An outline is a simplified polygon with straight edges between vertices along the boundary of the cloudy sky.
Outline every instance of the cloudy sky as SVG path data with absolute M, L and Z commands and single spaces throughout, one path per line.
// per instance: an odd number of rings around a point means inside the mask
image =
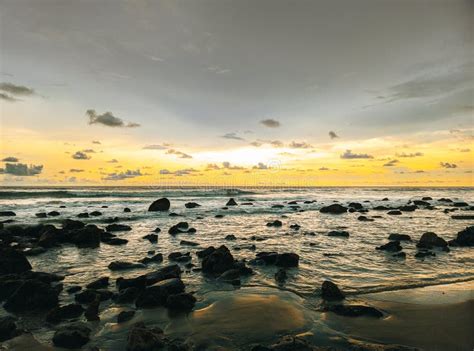
M 4 185 L 77 184 L 117 185 L 125 184 L 320 185 L 472 185 L 474 109 L 474 1 L 420 0 L 407 1 L 371 0 L 292 1 L 268 0 L 200 0 L 196 1 L 122 0 L 0 0 L 0 134 L 0 180 Z

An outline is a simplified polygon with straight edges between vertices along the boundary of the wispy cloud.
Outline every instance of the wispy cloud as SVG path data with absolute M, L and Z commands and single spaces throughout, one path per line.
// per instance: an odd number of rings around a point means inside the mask
M 12 162 L 14 163 L 19 162 L 19 159 L 15 157 L 11 156 L 10 156 L 8 157 L 7 157 L 3 159 L 2 158 L 2 162 Z
M 163 169 L 159 171 L 159 174 L 162 175 L 168 175 L 181 176 L 190 175 L 194 173 L 198 172 L 198 171 L 192 168 L 188 168 L 184 169 L 180 169 L 175 171 L 170 171 L 167 169 Z
M 299 149 L 306 149 L 314 147 L 312 145 L 305 142 L 297 142 L 293 141 L 288 145 L 290 148 Z
M 373 157 L 372 155 L 366 154 L 356 154 L 351 151 L 352 150 L 347 150 L 339 157 L 342 159 L 372 159 Z
M 271 128 L 276 128 L 281 126 L 280 122 L 274 119 L 263 119 L 265 120 L 261 120 L 260 123 L 265 126 Z
M 424 154 L 420 152 L 417 152 L 413 153 L 397 153 L 396 156 L 402 158 L 411 158 L 424 156 Z
M 167 150 L 166 154 L 175 155 L 176 155 L 181 158 L 186 159 L 190 159 L 193 157 L 190 155 L 185 153 L 178 150 L 172 149 L 168 149 L 170 150 Z
M 447 162 L 440 162 L 440 166 L 447 169 L 453 169 L 459 167 L 456 164 Z
M 75 168 L 69 170 L 70 173 L 81 173 L 85 171 L 82 169 L 73 169 Z
M 386 167 L 392 167 L 396 165 L 398 162 L 399 164 L 399 160 L 395 159 L 393 160 L 391 160 L 384 164 L 383 166 Z
M 143 149 L 148 150 L 164 150 L 168 148 L 167 146 L 156 144 L 150 144 L 152 145 L 147 145 L 143 147 Z
M 244 138 L 240 137 L 235 133 L 227 133 L 221 136 L 221 138 L 227 139 L 238 140 L 242 141 L 245 140 Z
M 145 174 L 142 174 L 140 170 L 136 169 L 138 170 L 126 170 L 125 172 L 115 173 L 111 173 L 102 179 L 105 180 L 109 180 L 113 181 L 129 179 L 142 176 Z

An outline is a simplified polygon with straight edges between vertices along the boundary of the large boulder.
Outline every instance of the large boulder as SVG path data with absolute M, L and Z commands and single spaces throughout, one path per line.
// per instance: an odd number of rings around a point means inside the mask
M 183 293 L 173 294 L 168 296 L 166 302 L 166 307 L 171 310 L 174 311 L 190 312 L 193 309 L 196 302 L 196 298 L 191 294 L 182 292 Z
M 376 308 L 362 305 L 347 305 L 337 304 L 335 305 L 330 305 L 325 307 L 324 311 L 329 311 L 342 316 L 349 317 L 364 317 L 383 318 L 383 313 Z
M 442 248 L 446 248 L 449 244 L 443 239 L 436 234 L 432 232 L 427 232 L 422 235 L 419 241 L 416 246 L 420 248 L 430 249 L 434 247 Z
M 139 289 L 143 289 L 148 286 L 152 285 L 160 281 L 173 278 L 179 278 L 181 275 L 181 270 L 179 266 L 175 264 L 169 265 L 143 275 L 139 276 L 135 278 L 123 278 L 121 277 L 116 280 L 116 284 L 119 290 L 122 290 L 127 288 L 134 287 Z
M 150 308 L 165 305 L 169 296 L 173 294 L 177 294 L 183 292 L 185 288 L 184 284 L 180 278 L 174 278 L 170 279 L 166 279 L 146 288 L 146 289 L 139 294 L 135 303 L 137 308 Z
M 155 211 L 153 212 L 160 211 L 168 211 L 170 208 L 170 201 L 166 198 L 162 198 L 155 201 L 149 206 L 148 211 Z
M 3 317 L 0 317 L 0 342 L 2 342 L 13 338 L 21 334 L 21 331 L 17 329 L 17 324 L 16 326 L 15 318 L 11 316 L 7 316 Z
M 64 320 L 70 319 L 77 318 L 82 315 L 84 311 L 83 307 L 78 304 L 70 304 L 63 306 L 54 308 L 47 313 L 46 318 L 47 322 L 55 324 L 59 323 Z
M 327 234 L 328 236 L 343 237 L 348 238 L 349 236 L 349 232 L 345 231 L 331 231 Z
M 397 252 L 402 250 L 402 248 L 399 241 L 391 241 L 383 245 L 376 247 L 377 250 L 379 250 L 391 252 Z
M 160 349 L 165 346 L 163 331 L 158 328 L 153 328 L 151 329 L 147 328 L 143 322 L 139 322 L 133 326 L 129 333 L 127 341 L 126 351 L 155 351 Z
M 224 245 L 222 245 L 207 256 L 203 258 L 202 263 L 202 271 L 206 273 L 216 274 L 220 274 L 232 268 L 233 268 L 235 262 L 233 257 L 228 248 Z
M 336 284 L 330 281 L 325 281 L 322 283 L 321 290 L 321 297 L 325 300 L 332 301 L 337 300 L 341 300 L 345 298 L 344 294 L 342 292 Z
M 117 271 L 124 270 L 140 268 L 145 268 L 146 266 L 142 263 L 137 263 L 125 261 L 112 261 L 108 266 L 109 269 L 113 271 Z
M 67 325 L 63 326 L 56 331 L 53 337 L 52 341 L 55 346 L 70 349 L 76 349 L 80 348 L 86 344 L 90 340 L 89 338 L 91 331 L 86 325 L 85 323 L 74 323 Z
M 474 246 L 474 226 L 470 226 L 459 232 L 458 233 L 456 239 L 450 241 L 449 244 L 452 246 L 470 246 L 470 247 Z
M 99 247 L 103 230 L 94 225 L 88 225 L 84 227 L 73 232 L 72 233 L 72 241 L 79 247 L 86 248 L 86 247 L 90 248 L 94 248 Z
M 11 248 L 0 248 L 0 275 L 16 273 L 20 273 L 31 270 L 32 268 L 30 264 L 25 256 L 22 252 L 15 250 Z
M 299 257 L 297 254 L 293 253 L 283 253 L 278 255 L 276 260 L 275 265 L 279 267 L 297 267 L 299 263 Z
M 5 302 L 4 307 L 7 311 L 18 312 L 26 312 L 40 310 L 46 310 L 56 306 L 58 302 L 59 289 L 53 287 L 49 284 L 43 282 L 37 279 L 31 279 L 29 280 L 25 280 Z
M 393 234 L 389 234 L 388 240 L 397 241 L 411 241 L 411 237 L 409 235 L 405 234 L 391 233 Z
M 331 204 L 331 205 L 323 207 L 320 210 L 321 213 L 340 214 L 345 213 L 347 212 L 347 208 L 339 204 Z

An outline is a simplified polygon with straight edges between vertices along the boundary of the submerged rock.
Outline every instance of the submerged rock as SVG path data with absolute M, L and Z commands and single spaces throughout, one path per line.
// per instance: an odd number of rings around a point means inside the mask
M 392 210 L 386 213 L 389 215 L 402 215 L 402 212 L 399 210 Z
M 331 204 L 331 205 L 323 207 L 320 210 L 321 213 L 340 214 L 345 213 L 347 212 L 347 208 L 339 204 Z
M 0 217 L 3 217 L 16 216 L 16 213 L 12 211 L 0 211 Z
M 274 220 L 273 222 L 269 222 L 265 225 L 268 227 L 281 227 L 283 225 L 281 221 L 279 220 Z
M 278 254 L 276 260 L 275 265 L 281 267 L 286 267 L 288 268 L 293 267 L 297 267 L 299 263 L 299 256 L 295 253 L 281 253 L 283 254 Z
M 280 284 L 282 284 L 286 281 L 287 277 L 287 273 L 285 269 L 279 269 L 275 274 L 274 276 L 276 281 Z
M 182 292 L 184 293 L 173 294 L 168 296 L 166 302 L 166 307 L 171 310 L 174 311 L 189 312 L 193 309 L 196 302 L 196 298 L 192 294 Z
M 133 229 L 130 226 L 121 224 L 111 224 L 107 226 L 106 227 L 106 231 L 109 232 L 125 231 L 129 231 Z
M 195 202 L 189 202 L 185 204 L 185 207 L 190 209 L 198 207 L 202 206 L 201 205 Z
M 151 329 L 147 328 L 143 322 L 139 322 L 134 325 L 130 331 L 127 340 L 126 351 L 154 351 L 162 349 L 165 345 L 163 331 L 159 328 L 153 328 Z
M 145 239 L 149 241 L 151 242 L 149 243 L 157 243 L 158 239 L 158 235 L 156 234 L 149 234 L 144 236 L 143 235 L 143 239 Z
M 56 331 L 53 337 L 53 344 L 58 347 L 61 347 L 69 349 L 75 349 L 80 348 L 89 342 L 89 338 L 91 331 L 85 323 L 75 323 L 63 326 Z
M 330 236 L 339 237 L 345 237 L 345 238 L 349 237 L 349 233 L 346 231 L 331 231 L 326 235 Z
M 447 248 L 448 244 L 447 242 L 436 234 L 432 232 L 428 232 L 423 234 L 419 241 L 416 245 L 417 248 L 421 248 L 430 249 L 434 247 L 443 248 Z
M 399 241 L 391 241 L 383 245 L 376 247 L 377 250 L 379 250 L 391 252 L 397 252 L 402 250 L 402 248 Z
M 109 284 L 109 277 L 107 276 L 99 278 L 98 279 L 86 285 L 86 288 L 91 289 L 98 289 L 107 287 Z
M 37 279 L 31 279 L 29 280 L 25 280 L 6 301 L 3 307 L 8 311 L 17 312 L 25 312 L 50 309 L 58 304 L 59 289 L 52 288 L 49 283 L 45 283 Z
M 324 311 L 332 312 L 342 316 L 349 317 L 364 317 L 383 318 L 383 313 L 376 308 L 362 305 L 346 305 L 338 304 L 336 305 L 331 305 L 324 307 Z
M 15 250 L 11 248 L 0 248 L 0 275 L 5 274 L 20 273 L 28 271 L 33 269 L 28 260 L 22 252 Z
M 409 235 L 405 234 L 403 234 L 393 233 L 389 235 L 388 240 L 399 241 L 411 241 L 411 237 Z
M 83 307 L 78 304 L 70 304 L 60 307 L 56 307 L 48 312 L 46 316 L 46 321 L 50 323 L 56 324 L 61 322 L 65 320 L 77 318 L 81 316 L 84 311 Z
M 166 198 L 162 198 L 155 201 L 149 206 L 148 211 L 168 211 L 170 208 L 170 201 Z
M 321 290 L 321 297 L 325 300 L 332 301 L 337 300 L 341 300 L 345 298 L 344 294 L 342 292 L 336 284 L 330 281 L 325 281 L 322 283 Z
M 236 206 L 238 205 L 236 201 L 232 198 L 230 198 L 226 204 L 226 206 Z
M 161 306 L 165 305 L 169 296 L 173 294 L 177 294 L 183 292 L 185 288 L 184 284 L 180 278 L 172 278 L 158 282 L 153 285 L 148 287 L 139 294 L 137 298 L 135 303 L 137 308 L 149 308 Z
M 17 328 L 16 321 L 14 317 L 10 316 L 3 316 L 5 317 L 0 317 L 0 342 L 6 341 L 15 337 L 21 334 L 23 332 Z
M 131 310 L 129 311 L 121 311 L 117 317 L 117 323 L 122 323 L 126 322 L 130 320 L 134 317 L 135 313 L 135 311 Z

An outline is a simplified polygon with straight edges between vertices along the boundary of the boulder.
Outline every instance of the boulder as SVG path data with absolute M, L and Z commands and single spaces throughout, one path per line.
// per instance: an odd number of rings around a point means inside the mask
M 434 247 L 442 248 L 446 248 L 449 244 L 443 239 L 436 234 L 432 232 L 426 232 L 428 233 L 424 233 L 417 244 L 417 248 L 421 248 L 430 249 Z
M 86 285 L 86 288 L 91 289 L 97 289 L 106 288 L 109 284 L 109 278 L 107 275 L 106 277 L 102 277 Z
M 342 316 L 349 317 L 364 317 L 383 318 L 383 313 L 376 308 L 362 305 L 349 305 L 337 304 L 335 305 L 330 305 L 325 307 L 323 311 L 328 311 Z
M 211 253 L 203 258 L 202 265 L 202 271 L 206 273 L 216 274 L 220 274 L 232 268 L 234 264 L 234 259 L 232 255 L 226 246 L 223 245 L 216 249 Z
M 59 289 L 55 289 L 48 284 L 43 282 L 38 279 L 29 279 L 22 282 L 22 283 L 16 290 L 6 301 L 3 307 L 8 311 L 17 312 L 25 312 L 41 310 L 46 310 L 56 306 L 58 302 Z
M 145 265 L 141 263 L 136 263 L 125 261 L 112 261 L 108 266 L 109 269 L 113 271 L 125 270 L 139 268 L 145 268 Z
M 403 234 L 393 233 L 389 235 L 388 240 L 397 241 L 411 241 L 411 237 L 409 235 L 405 234 Z
M 461 202 L 454 202 L 453 205 L 455 207 L 468 207 L 469 205 L 468 203 L 460 201 Z
M 268 227 L 280 227 L 284 224 L 279 220 L 274 220 L 273 222 L 269 222 L 265 225 Z
M 399 241 L 391 241 L 383 245 L 376 247 L 377 250 L 379 250 L 391 252 L 397 252 L 402 250 L 402 248 Z
M 172 294 L 167 297 L 166 303 L 166 307 L 171 310 L 174 311 L 189 312 L 193 309 L 196 302 L 196 298 L 192 294 L 183 292 L 176 294 Z
M 3 316 L 5 317 L 0 317 L 0 342 L 2 342 L 13 338 L 21 334 L 21 330 L 18 329 L 16 323 L 15 318 L 11 316 Z
M 97 298 L 88 305 L 84 313 L 85 318 L 89 321 L 99 321 L 100 319 L 99 315 L 100 297 L 98 296 Z
M 122 224 L 111 224 L 107 226 L 106 227 L 106 231 L 109 232 L 125 231 L 129 231 L 133 229 L 130 226 Z
M 60 216 L 60 213 L 57 211 L 50 211 L 52 212 L 48 212 L 47 215 L 53 217 Z
M 458 233 L 456 239 L 450 241 L 449 244 L 452 246 L 466 246 L 470 247 L 474 246 L 474 226 L 470 226 L 459 232 Z
M 233 241 L 237 239 L 235 236 L 236 235 L 230 234 L 226 236 L 225 239 L 226 240 Z
M 143 239 L 147 239 L 146 240 L 150 241 L 150 243 L 157 243 L 158 239 L 158 235 L 156 234 L 148 234 L 144 236 L 143 235 Z
M 357 210 L 359 210 L 363 209 L 363 205 L 359 203 L 355 202 L 352 202 L 348 204 L 348 207 L 353 208 Z
M 110 238 L 112 239 L 103 240 L 101 241 L 109 245 L 115 246 L 126 245 L 128 242 L 128 240 L 120 238 Z
M 101 216 L 103 214 L 99 211 L 93 211 L 88 215 L 95 217 Z
M 168 257 L 169 261 L 178 262 L 189 262 L 192 258 L 190 254 L 190 252 L 183 253 L 181 252 L 173 252 L 168 255 Z
M 392 210 L 386 213 L 389 215 L 402 215 L 402 212 L 399 210 Z
M 11 248 L 6 247 L 4 248 L 0 248 L 0 275 L 6 274 L 19 273 L 25 272 L 31 270 L 32 268 L 29 262 L 23 253 L 19 251 L 15 250 Z
M 349 233 L 346 231 L 331 231 L 327 234 L 328 236 L 343 237 L 347 238 L 349 237 Z
M 86 226 L 85 225 L 83 222 L 75 220 L 67 219 L 65 219 L 62 223 L 62 229 L 67 231 L 81 229 Z
M 98 247 L 100 244 L 101 237 L 103 230 L 94 225 L 88 225 L 83 228 L 75 231 L 71 234 L 72 236 L 72 241 L 79 247 L 86 248 L 84 247 L 94 248 Z
M 172 278 L 170 279 L 163 280 L 153 285 L 148 287 L 139 294 L 137 298 L 135 303 L 137 308 L 150 308 L 159 306 L 163 306 L 166 304 L 168 296 L 173 294 L 177 294 L 183 292 L 185 288 L 184 284 L 180 278 Z
M 344 295 L 336 284 L 330 281 L 325 281 L 322 283 L 321 290 L 321 297 L 325 300 L 331 301 L 344 299 L 345 297 Z
M 77 318 L 81 316 L 84 311 L 83 307 L 78 304 L 69 304 L 64 306 L 56 307 L 49 311 L 46 316 L 46 321 L 53 324 L 57 324 L 65 320 Z
M 195 208 L 198 207 L 202 206 L 195 202 L 189 202 L 185 204 L 185 207 L 189 209 Z
M 372 222 L 375 220 L 362 215 L 357 218 L 359 221 Z
M 149 206 L 148 211 L 168 211 L 170 208 L 170 201 L 166 198 L 162 198 L 155 201 Z
M 73 323 L 60 327 L 55 333 L 52 340 L 55 346 L 70 349 L 76 349 L 80 348 L 89 342 L 89 338 L 91 331 L 86 325 L 85 323 Z
M 140 260 L 141 263 L 146 264 L 153 262 L 155 263 L 159 263 L 163 262 L 163 256 L 161 253 L 157 253 L 151 257 L 146 257 Z
M 131 211 L 131 209 L 127 207 L 125 208 L 124 208 L 123 212 L 126 213 L 130 213 Z
M 238 205 L 236 201 L 232 198 L 230 198 L 226 204 L 226 206 L 236 206 Z
M 331 204 L 331 205 L 323 207 L 320 210 L 321 213 L 338 214 L 346 213 L 347 212 L 347 208 L 339 204 Z
M 281 267 L 288 267 L 286 268 L 293 267 L 297 267 L 299 263 L 299 257 L 297 254 L 293 253 L 281 253 L 283 254 L 278 254 L 275 264 L 276 266 Z
M 130 320 L 134 317 L 135 313 L 135 311 L 131 310 L 129 311 L 122 311 L 118 314 L 117 319 L 117 323 L 122 323 L 126 322 Z
M 134 325 L 131 329 L 128 336 L 126 350 L 129 351 L 155 351 L 161 349 L 165 346 L 163 331 L 158 328 L 153 328 L 151 329 L 147 328 L 143 322 L 139 322 Z
M 16 213 L 12 211 L 0 211 L 0 217 L 5 217 L 16 216 Z
M 419 208 L 415 205 L 406 205 L 404 206 L 399 207 L 399 210 L 403 212 L 412 212 Z

